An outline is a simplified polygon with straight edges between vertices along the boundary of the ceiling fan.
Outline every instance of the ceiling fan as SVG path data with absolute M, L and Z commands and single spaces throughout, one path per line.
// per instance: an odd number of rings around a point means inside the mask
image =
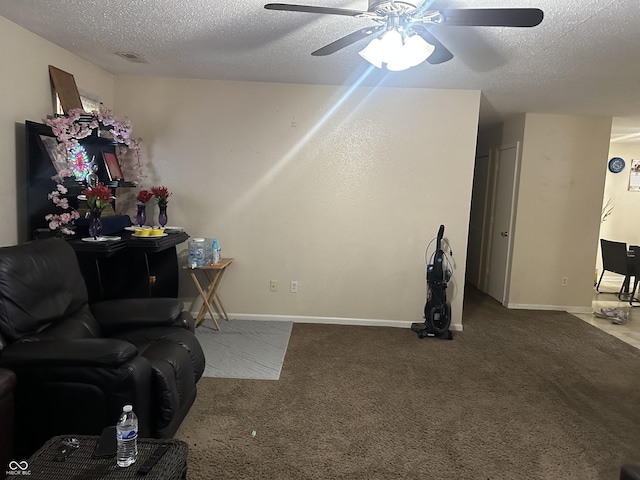
M 425 60 L 431 64 L 440 64 L 452 59 L 453 55 L 431 32 L 432 27 L 448 26 L 533 27 L 541 23 L 544 15 L 542 10 L 535 8 L 452 9 L 428 10 L 434 0 L 419 1 L 395 0 L 368 0 L 368 9 L 364 11 L 329 7 L 276 3 L 265 4 L 264 9 L 273 10 L 338 15 L 369 19 L 379 24 L 363 28 L 330 43 L 313 52 L 314 57 L 328 55 L 370 36 L 377 37 L 359 54 L 379 68 L 385 63 L 389 70 L 401 70 L 418 64 Z

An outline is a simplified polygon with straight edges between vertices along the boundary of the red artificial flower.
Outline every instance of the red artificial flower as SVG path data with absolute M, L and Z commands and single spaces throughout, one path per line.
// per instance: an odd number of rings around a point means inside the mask
M 110 188 L 105 185 L 101 183 L 99 183 L 93 187 L 84 189 L 81 194 L 86 195 L 87 203 L 90 209 L 97 209 L 101 210 L 105 208 L 111 201 L 113 197 Z
M 138 194 L 136 198 L 138 202 L 145 203 L 146 203 L 152 199 L 154 195 L 153 194 L 153 193 L 145 189 L 142 189 Z
M 157 187 L 155 186 L 150 189 L 153 195 L 157 200 L 158 205 L 166 205 L 168 202 L 168 198 L 171 194 L 166 187 L 162 186 Z

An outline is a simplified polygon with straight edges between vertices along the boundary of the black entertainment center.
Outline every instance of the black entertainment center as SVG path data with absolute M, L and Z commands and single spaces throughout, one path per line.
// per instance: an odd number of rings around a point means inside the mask
M 67 238 L 77 255 L 88 290 L 90 302 L 120 298 L 159 297 L 178 297 L 178 270 L 176 246 L 190 238 L 184 231 L 175 231 L 164 237 L 143 239 L 133 237 L 126 227 L 131 225 L 131 219 L 125 215 L 104 217 L 104 223 L 112 225 L 111 231 L 103 233 L 121 238 L 117 240 L 100 242 L 86 242 L 81 239 L 87 236 L 86 221 L 81 220 L 77 222 L 76 234 Z M 31 240 L 48 237 L 57 234 L 49 229 L 45 216 L 57 208 L 48 197 L 49 193 L 55 190 L 57 183 L 52 179 L 58 172 L 55 158 L 50 151 L 57 141 L 49 125 L 29 121 L 25 121 L 26 151 L 26 199 L 26 221 L 22 237 Z M 136 187 L 133 183 L 121 180 L 111 180 L 104 161 L 105 153 L 115 155 L 117 144 L 111 139 L 93 134 L 80 142 L 88 157 L 96 159 L 98 180 L 112 189 Z M 67 176 L 62 183 L 67 189 L 65 196 L 72 208 L 79 209 L 78 196 L 86 186 L 83 182 Z

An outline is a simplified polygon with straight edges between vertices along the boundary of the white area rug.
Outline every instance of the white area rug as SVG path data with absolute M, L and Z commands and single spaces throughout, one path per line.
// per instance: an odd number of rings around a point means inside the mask
M 221 331 L 216 331 L 210 320 L 205 320 L 196 330 L 196 336 L 200 342 L 204 351 L 206 360 L 206 366 L 203 377 L 253 379 L 278 380 L 286 352 L 293 322 L 273 321 L 235 320 L 230 321 L 218 320 Z

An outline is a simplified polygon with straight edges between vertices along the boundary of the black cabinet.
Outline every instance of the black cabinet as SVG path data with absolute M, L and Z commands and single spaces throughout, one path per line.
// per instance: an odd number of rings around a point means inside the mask
M 81 240 L 69 241 L 76 252 L 89 294 L 90 302 L 121 298 L 178 297 L 179 270 L 176 246 L 190 238 L 186 232 L 176 232 L 160 238 L 134 238 L 129 231 L 117 233 L 122 236 L 121 240 L 105 242 L 85 242 Z

